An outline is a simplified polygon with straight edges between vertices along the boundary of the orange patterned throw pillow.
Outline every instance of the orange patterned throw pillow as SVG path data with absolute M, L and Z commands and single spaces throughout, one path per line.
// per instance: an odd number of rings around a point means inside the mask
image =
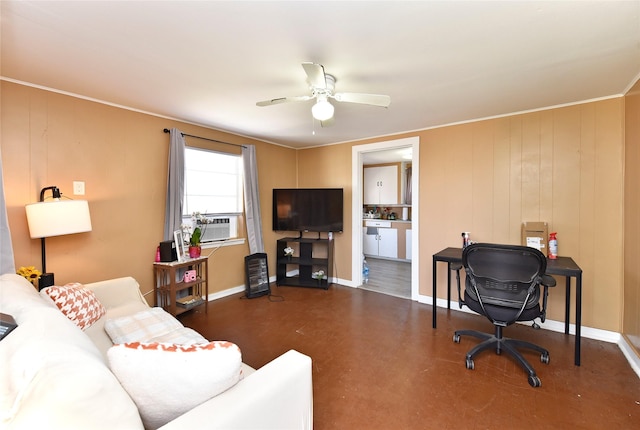
M 41 291 L 42 295 L 51 299 L 58 309 L 73 322 L 83 330 L 87 329 L 98 320 L 106 313 L 106 309 L 96 297 L 94 293 L 79 283 L 70 283 L 63 286 L 51 286 L 46 288 Z
M 115 345 L 107 351 L 110 368 L 137 406 L 146 429 L 155 429 L 163 425 L 235 385 L 241 378 L 241 352 L 237 345 L 224 341 L 213 341 L 207 343 L 186 345 L 152 342 L 148 343 L 136 342 Z

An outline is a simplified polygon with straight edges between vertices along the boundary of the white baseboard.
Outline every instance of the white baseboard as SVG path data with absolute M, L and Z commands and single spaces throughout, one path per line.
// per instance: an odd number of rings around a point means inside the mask
M 245 285 L 241 285 L 217 292 L 208 294 L 207 301 L 211 301 L 219 299 L 239 293 L 245 292 Z M 336 283 L 344 286 L 343 281 L 338 278 L 334 278 L 330 283 Z M 271 284 L 275 284 L 276 280 L 276 276 L 270 276 L 269 280 Z
M 207 298 L 209 302 L 210 301 L 211 301 L 219 299 L 235 294 L 240 293 L 245 291 L 245 287 L 243 284 L 242 286 L 234 287 L 221 291 L 213 293 L 210 293 Z
M 632 368 L 640 378 L 640 357 L 636 353 L 634 349 L 629 345 L 624 336 L 620 336 L 620 341 L 619 339 L 618 345 L 623 353 L 627 359 Z

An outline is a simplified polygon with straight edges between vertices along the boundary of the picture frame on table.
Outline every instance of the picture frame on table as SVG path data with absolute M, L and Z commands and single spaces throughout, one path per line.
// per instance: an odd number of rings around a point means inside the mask
M 188 255 L 186 251 L 185 243 L 182 230 L 174 230 L 174 239 L 177 257 L 178 261 L 182 262 L 186 260 Z

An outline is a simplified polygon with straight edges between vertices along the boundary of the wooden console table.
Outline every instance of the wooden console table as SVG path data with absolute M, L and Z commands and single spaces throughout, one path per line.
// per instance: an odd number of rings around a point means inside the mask
M 154 291 L 158 306 L 162 307 L 168 312 L 175 316 L 194 308 L 204 304 L 205 313 L 207 313 L 208 281 L 208 257 L 200 257 L 183 261 L 165 262 L 154 262 Z M 187 270 L 196 270 L 196 280 L 185 282 L 182 278 L 183 274 Z M 177 299 L 177 293 L 184 290 L 189 290 L 187 298 L 191 300 Z

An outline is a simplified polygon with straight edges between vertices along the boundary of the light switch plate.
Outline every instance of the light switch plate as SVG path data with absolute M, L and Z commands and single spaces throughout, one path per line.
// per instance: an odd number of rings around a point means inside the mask
M 85 193 L 85 182 L 83 181 L 74 181 L 73 184 L 73 194 L 76 195 L 84 195 Z

